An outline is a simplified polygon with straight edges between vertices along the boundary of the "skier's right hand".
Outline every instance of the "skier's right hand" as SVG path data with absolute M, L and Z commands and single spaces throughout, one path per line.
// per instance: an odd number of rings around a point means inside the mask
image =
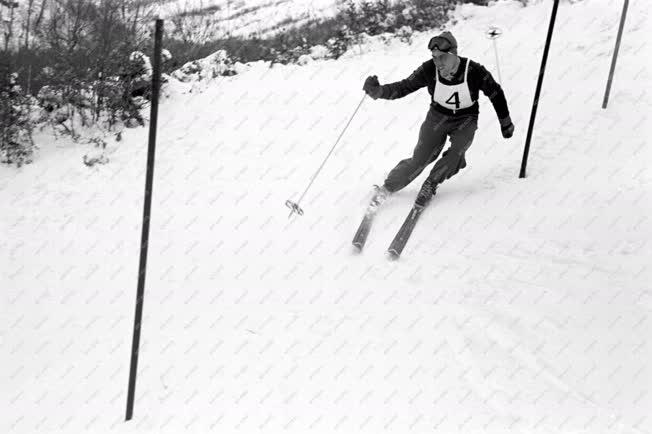
M 367 77 L 363 86 L 363 89 L 366 93 L 368 95 L 374 99 L 376 99 L 380 97 L 382 93 L 382 89 L 376 75 Z

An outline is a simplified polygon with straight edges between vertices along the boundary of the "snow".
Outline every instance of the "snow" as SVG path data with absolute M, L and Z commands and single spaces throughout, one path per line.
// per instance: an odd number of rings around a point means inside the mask
M 459 7 L 453 31 L 461 52 L 495 71 L 494 48 L 483 32 L 492 24 L 505 32 L 498 42 L 501 74 L 517 133 L 505 141 L 489 101 L 482 95 L 479 129 L 467 155 L 468 167 L 443 185 L 421 219 L 399 262 L 389 262 L 383 254 L 411 205 L 425 173 L 389 200 L 379 214 L 362 255 L 351 254 L 350 242 L 375 183 L 412 150 L 430 101 L 425 89 L 397 101 L 366 100 L 302 203 L 306 215 L 288 219 L 285 199 L 297 200 L 361 99 L 364 77 L 376 73 L 382 83 L 403 79 L 426 58 L 428 34 L 415 34 L 414 45 L 377 42 L 337 60 L 314 61 L 304 66 L 252 63 L 237 75 L 209 80 L 198 93 L 196 84 L 172 82 L 160 109 L 144 317 L 134 421 L 123 423 L 138 265 L 148 131 L 135 128 L 107 147 L 108 164 L 86 168 L 81 159 L 90 150 L 42 132 L 37 137 L 41 150 L 36 163 L 19 168 L 0 167 L 2 327 L 3 432 L 301 433 L 434 432 L 459 433 L 651 433 L 650 352 L 652 289 L 650 126 L 649 12 L 641 2 L 631 2 L 608 110 L 601 105 L 622 3 L 597 0 L 560 5 L 525 179 L 517 179 L 551 5 L 543 0 L 523 9 L 518 2 L 501 1 L 490 7 Z

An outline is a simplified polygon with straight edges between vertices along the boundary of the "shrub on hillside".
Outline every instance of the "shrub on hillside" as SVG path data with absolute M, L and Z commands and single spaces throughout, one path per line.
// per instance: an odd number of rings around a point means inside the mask
M 411 27 L 409 26 L 403 26 L 397 30 L 396 34 L 399 39 L 403 42 L 408 44 L 412 44 L 413 33 L 414 33 Z
M 191 33 L 182 37 L 173 32 L 166 40 L 166 46 L 171 47 L 180 64 L 186 64 L 220 50 L 226 51 L 226 55 L 234 62 L 246 63 L 260 60 L 269 61 L 270 65 L 294 63 L 306 64 L 316 59 L 332 58 L 337 59 L 353 47 L 360 46 L 368 36 L 381 35 L 384 42 L 389 43 L 393 37 L 411 44 L 413 31 L 425 31 L 443 26 L 449 19 L 448 13 L 459 3 L 489 4 L 489 0 L 382 0 L 378 1 L 364 0 L 338 0 L 337 4 L 338 10 L 335 17 L 319 20 L 313 20 L 294 27 L 279 26 L 279 32 L 273 36 L 263 39 L 258 35 L 247 37 L 228 37 L 209 41 L 203 36 L 211 32 L 195 22 Z M 311 47 L 325 47 L 327 54 L 313 52 Z M 205 22 L 204 26 L 214 26 L 212 22 Z
M 17 83 L 17 73 L 5 73 L 0 76 L 0 162 L 8 164 L 15 164 L 19 167 L 32 162 L 33 154 L 36 147 L 32 137 L 34 122 L 31 115 L 36 104 L 33 98 L 24 92 L 22 88 Z
M 202 80 L 208 78 L 214 78 L 220 76 L 231 76 L 236 74 L 235 63 L 227 54 L 225 50 L 219 50 L 202 59 L 192 61 L 185 64 L 180 68 L 172 72 L 171 76 L 182 82 L 189 82 Z
M 107 76 L 99 75 L 96 80 L 83 81 L 73 78 L 66 82 L 59 80 L 51 80 L 54 84 L 43 86 L 37 94 L 37 99 L 42 110 L 40 120 L 53 126 L 57 131 L 68 134 L 75 139 L 78 139 L 77 126 L 85 127 L 94 124 L 111 129 L 119 124 L 129 127 L 144 125 L 144 120 L 140 112 L 151 98 L 151 85 L 152 69 L 149 57 L 139 51 L 134 51 L 123 60 L 115 75 Z M 56 74 L 52 68 L 47 68 L 43 73 L 47 76 Z
M 392 35 L 405 43 L 411 43 L 413 31 L 422 31 L 440 26 L 449 20 L 448 13 L 456 4 L 448 0 L 410 0 L 395 2 L 384 0 L 374 2 L 369 0 L 343 0 L 338 3 L 338 15 L 331 20 L 326 20 L 326 24 L 332 22 L 329 33 L 325 41 L 319 40 L 314 44 L 322 44 L 328 49 L 330 58 L 337 59 L 352 47 L 361 44 L 366 37 L 378 35 L 389 35 L 382 38 L 386 43 L 390 42 Z M 288 37 L 279 37 L 284 45 L 282 50 L 272 50 L 273 54 L 283 53 L 281 64 L 298 61 L 297 49 L 289 49 Z M 316 40 L 309 27 L 302 29 L 305 35 L 304 39 Z M 480 3 L 487 0 L 475 0 Z
M 331 58 L 337 59 L 343 55 L 352 45 L 359 41 L 359 34 L 356 34 L 348 25 L 343 25 L 335 32 L 333 37 L 326 41 L 326 46 L 329 52 Z
M 148 11 L 148 7 L 138 0 L 127 0 L 99 2 L 92 0 L 59 0 L 54 3 L 48 3 L 47 12 L 38 14 L 29 35 L 23 32 L 24 39 L 15 33 L 9 35 L 12 49 L 6 53 L 15 71 L 19 71 L 21 83 L 42 103 L 42 121 L 49 122 L 62 132 L 77 138 L 76 127 L 97 124 L 111 128 L 118 122 L 142 124 L 144 119 L 136 112 L 148 100 L 151 77 L 151 66 L 145 52 L 151 51 L 152 39 L 148 31 L 152 26 L 152 17 Z

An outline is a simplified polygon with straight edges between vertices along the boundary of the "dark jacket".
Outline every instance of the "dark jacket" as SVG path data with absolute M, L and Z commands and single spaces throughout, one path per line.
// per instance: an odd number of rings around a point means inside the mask
M 463 82 L 466 63 L 470 61 L 468 75 L 468 84 L 472 98 L 475 102 L 471 107 L 453 112 L 445 107 L 441 106 L 433 101 L 434 89 L 436 84 L 435 73 L 436 68 L 432 59 L 423 63 L 407 78 L 397 82 L 381 85 L 382 92 L 379 97 L 385 99 L 395 99 L 403 97 L 423 87 L 427 86 L 431 99 L 432 108 L 442 113 L 452 116 L 456 115 L 475 114 L 479 113 L 478 98 L 480 89 L 489 98 L 493 105 L 499 119 L 503 119 L 510 115 L 503 90 L 488 71 L 480 64 L 467 58 L 460 57 L 460 65 L 454 77 L 449 81 L 440 76 L 440 81 L 447 84 L 455 84 Z

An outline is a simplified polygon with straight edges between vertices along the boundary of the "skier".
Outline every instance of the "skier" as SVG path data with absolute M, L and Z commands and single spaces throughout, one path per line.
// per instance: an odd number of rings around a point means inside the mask
M 424 206 L 434 193 L 438 184 L 451 177 L 466 166 L 465 153 L 472 143 L 479 114 L 478 98 L 480 89 L 490 99 L 498 116 L 503 137 L 508 138 L 512 137 L 514 129 L 502 88 L 482 65 L 470 59 L 457 55 L 457 41 L 449 31 L 445 31 L 429 40 L 428 46 L 433 58 L 421 64 L 407 79 L 392 83 L 380 85 L 377 76 L 369 76 L 364 83 L 363 90 L 374 99 L 394 99 L 401 98 L 427 85 L 431 100 L 430 108 L 421 126 L 417 143 L 412 156 L 399 162 L 389 174 L 381 187 L 376 186 L 376 191 L 370 205 L 375 209 L 391 194 L 405 187 L 417 177 L 428 165 L 436 160 L 444 146 L 447 136 L 450 136 L 451 145 L 436 163 L 420 190 L 416 201 L 417 205 Z

